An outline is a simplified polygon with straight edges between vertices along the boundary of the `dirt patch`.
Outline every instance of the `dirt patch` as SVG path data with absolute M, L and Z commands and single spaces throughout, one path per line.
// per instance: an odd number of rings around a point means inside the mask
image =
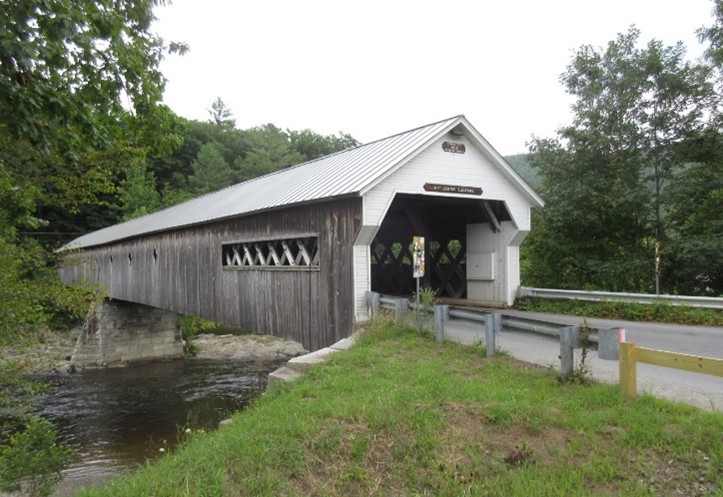
M 699 452 L 692 456 L 692 461 L 680 461 L 663 457 L 659 454 L 649 453 L 641 455 L 637 461 L 638 472 L 636 476 L 642 484 L 648 485 L 654 495 L 683 495 L 692 497 L 718 495 L 719 489 L 713 481 L 723 475 L 723 468 L 715 468 L 711 458 L 706 454 Z
M 574 434 L 570 431 L 553 427 L 544 427 L 533 432 L 524 424 L 514 423 L 507 425 L 499 425 L 499 420 L 486 406 L 477 404 L 471 405 L 446 404 L 443 408 L 447 424 L 447 432 L 444 436 L 448 441 L 449 453 L 448 458 L 462 464 L 475 464 L 481 459 L 489 459 L 501 468 L 501 462 L 508 467 L 517 467 L 546 460 L 548 453 L 561 452 Z

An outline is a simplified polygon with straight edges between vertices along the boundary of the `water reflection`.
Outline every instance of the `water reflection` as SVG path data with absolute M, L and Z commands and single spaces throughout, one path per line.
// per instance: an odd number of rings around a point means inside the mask
M 194 429 L 215 429 L 220 421 L 245 405 L 265 388 L 268 373 L 278 367 L 279 363 L 259 363 L 231 360 L 187 360 L 137 365 L 126 368 L 88 371 L 78 374 L 41 377 L 55 385 L 50 391 L 39 399 L 37 406 L 40 413 L 55 424 L 62 439 L 72 447 L 75 453 L 72 465 L 66 472 L 58 493 L 62 495 L 81 484 L 97 482 L 122 471 L 135 468 L 147 460 L 162 455 L 161 448 L 168 449 L 178 442 L 180 433 L 187 427 Z

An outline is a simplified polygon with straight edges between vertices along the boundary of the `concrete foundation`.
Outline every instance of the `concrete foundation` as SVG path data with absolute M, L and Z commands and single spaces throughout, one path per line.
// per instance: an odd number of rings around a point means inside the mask
M 72 365 L 79 367 L 105 367 L 122 365 L 127 363 L 165 359 L 174 359 L 183 357 L 183 345 L 179 322 L 179 314 L 144 305 L 118 300 L 106 300 L 91 307 L 71 360 Z

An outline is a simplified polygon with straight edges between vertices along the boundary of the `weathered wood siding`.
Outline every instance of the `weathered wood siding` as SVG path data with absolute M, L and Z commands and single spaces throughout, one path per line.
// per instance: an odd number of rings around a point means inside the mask
M 90 248 L 81 253 L 69 255 L 60 273 L 62 280 L 69 283 L 83 279 L 98 283 L 106 289 L 109 297 L 153 306 L 299 341 L 308 349 L 315 350 L 351 335 L 354 323 L 353 283 L 353 242 L 361 225 L 361 198 L 350 198 L 316 204 L 301 206 L 136 238 L 105 246 Z M 235 241 L 266 240 L 307 236 L 318 235 L 320 261 L 318 268 L 274 268 L 226 267 L 222 266 L 222 244 Z

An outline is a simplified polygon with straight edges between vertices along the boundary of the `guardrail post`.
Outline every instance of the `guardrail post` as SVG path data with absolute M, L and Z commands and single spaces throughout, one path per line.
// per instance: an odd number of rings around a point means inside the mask
M 436 341 L 442 341 L 444 337 L 445 322 L 449 319 L 449 305 L 434 305 L 435 332 L 435 337 Z
M 372 317 L 378 316 L 380 311 L 381 305 L 381 300 L 380 302 L 381 295 L 377 292 L 373 292 L 369 291 L 365 293 L 367 307 L 371 309 L 371 313 Z
M 491 357 L 495 355 L 496 349 L 495 333 L 496 331 L 496 321 L 495 314 L 487 314 L 485 317 L 485 339 L 486 357 Z
M 400 298 L 395 300 L 394 310 L 395 316 L 395 320 L 400 320 L 403 314 L 407 312 L 409 308 L 409 300 L 404 298 Z
M 502 331 L 502 314 L 500 313 L 495 313 L 490 315 L 494 317 L 494 327 L 495 333 L 498 333 Z
M 560 329 L 560 350 L 561 372 L 561 381 L 566 381 L 574 369 L 574 348 L 578 340 L 577 339 L 576 326 L 567 326 Z
M 619 328 L 604 329 L 598 329 L 598 358 L 605 360 L 618 360 L 619 356 L 619 339 L 618 341 L 619 332 Z
M 621 393 L 623 400 L 628 400 L 637 396 L 637 379 L 636 356 L 636 345 L 632 342 L 620 342 L 619 372 L 619 381 L 621 389 Z

